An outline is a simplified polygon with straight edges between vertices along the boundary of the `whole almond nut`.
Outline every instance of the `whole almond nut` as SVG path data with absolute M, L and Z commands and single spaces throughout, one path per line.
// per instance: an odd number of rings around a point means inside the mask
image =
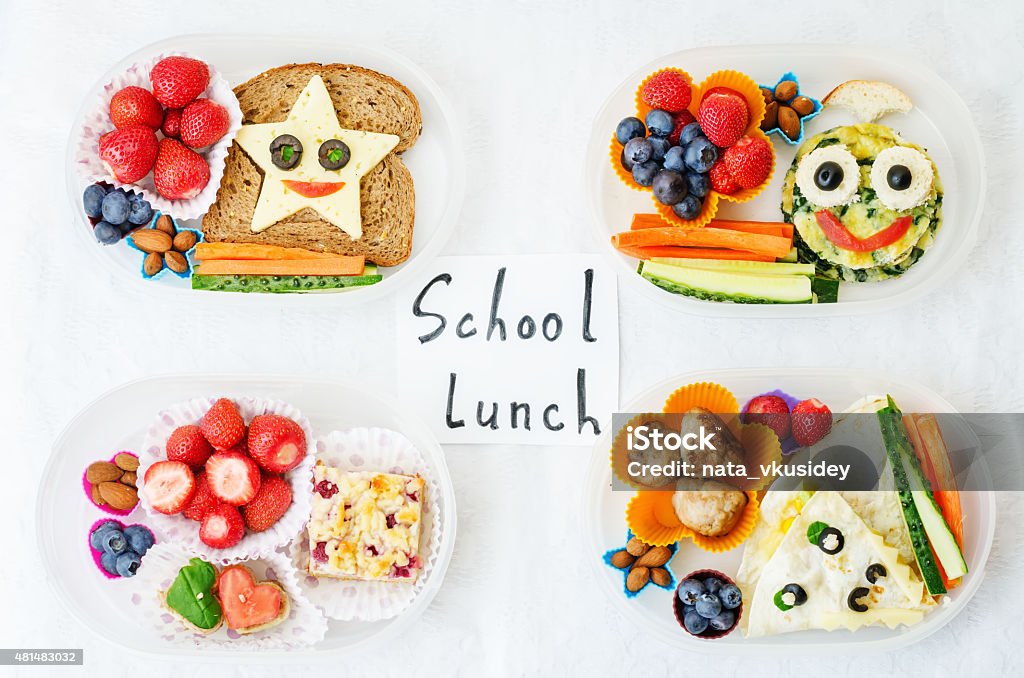
M 629 554 L 638 557 L 643 555 L 651 547 L 636 537 L 632 537 L 627 543 L 625 549 Z
M 106 505 L 106 501 L 101 496 L 97 485 L 91 485 L 91 498 L 94 504 L 98 506 L 102 506 Z
M 776 100 L 783 102 L 787 102 L 797 95 L 797 86 L 796 82 L 789 80 L 784 80 L 776 86 L 774 93 Z
M 167 215 L 163 214 L 157 219 L 154 229 L 164 232 L 171 236 L 172 238 L 176 235 L 177 231 L 172 219 Z
M 176 251 L 169 251 L 164 254 L 164 262 L 168 268 L 177 273 L 185 273 L 188 269 L 188 265 L 187 261 L 183 255 Z
M 765 104 L 768 105 L 774 101 L 774 95 L 773 91 L 769 88 L 765 87 L 761 87 L 760 91 L 763 97 Z
M 172 245 L 174 250 L 184 253 L 191 249 L 196 243 L 197 238 L 193 231 L 180 231 L 174 236 Z
M 145 257 L 143 263 L 143 270 L 145 275 L 150 277 L 155 275 L 163 269 L 164 263 L 163 257 L 157 253 L 148 253 Z
M 93 484 L 118 480 L 122 474 L 122 470 L 112 463 L 103 461 L 97 461 L 89 465 L 86 470 L 86 477 L 87 481 Z
M 774 101 L 766 105 L 765 114 L 759 127 L 764 131 L 768 131 L 777 127 L 778 123 L 778 114 L 779 104 Z
M 610 561 L 613 567 L 624 569 L 631 566 L 634 562 L 635 558 L 625 550 L 620 550 L 611 555 Z
M 657 546 L 653 547 L 637 559 L 636 565 L 650 568 L 663 566 L 671 558 L 671 550 L 666 546 Z
M 134 472 L 125 472 L 121 477 L 119 482 L 120 482 L 131 487 L 137 487 L 137 474 Z
M 103 482 L 98 484 L 99 493 L 103 500 L 112 508 L 116 510 L 128 510 L 134 508 L 138 502 L 138 495 L 135 488 L 116 482 Z
M 646 567 L 642 567 L 634 566 L 629 572 L 626 579 L 626 589 L 631 592 L 636 592 L 643 588 L 648 582 L 650 578 L 650 570 Z
M 780 106 L 778 112 L 778 126 L 785 135 L 790 139 L 795 141 L 800 136 L 800 121 L 799 117 L 793 109 L 787 106 Z
M 799 96 L 790 101 L 790 107 L 801 117 L 806 116 L 813 112 L 815 107 L 814 102 L 808 98 L 803 96 Z
M 172 236 L 162 230 L 152 229 L 142 229 L 132 234 L 132 240 L 137 248 L 145 252 L 150 253 L 163 253 L 169 251 L 172 246 Z
M 137 457 L 128 453 L 123 452 L 117 454 L 114 458 L 114 463 L 116 466 L 124 471 L 129 471 L 134 472 L 138 470 L 140 464 Z
M 662 587 L 668 587 L 671 582 L 671 576 L 665 568 L 661 567 L 657 567 L 650 570 L 650 580 L 656 585 Z

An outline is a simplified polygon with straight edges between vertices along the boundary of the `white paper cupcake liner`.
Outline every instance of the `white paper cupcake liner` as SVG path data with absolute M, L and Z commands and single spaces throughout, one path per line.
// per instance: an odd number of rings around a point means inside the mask
M 153 628 L 160 638 L 170 643 L 243 651 L 307 647 L 323 641 L 327 628 L 327 621 L 320 610 L 308 600 L 298 584 L 298 574 L 286 556 L 277 553 L 265 555 L 257 559 L 233 559 L 229 564 L 244 564 L 252 570 L 257 581 L 275 580 L 289 596 L 290 608 L 288 617 L 277 626 L 252 634 L 242 635 L 223 625 L 214 633 L 204 634 L 186 625 L 164 606 L 163 594 L 170 586 L 181 568 L 189 562 L 190 558 L 203 556 L 190 550 L 171 544 L 157 544 L 146 553 L 144 564 L 136 576 L 128 580 L 128 602 L 139 622 Z
M 284 474 L 292 489 L 293 503 L 276 524 L 266 531 L 255 533 L 248 531 L 237 545 L 226 549 L 211 548 L 199 540 L 199 523 L 180 514 L 166 515 L 153 510 L 145 495 L 145 473 L 153 463 L 166 459 L 165 446 L 171 432 L 179 426 L 198 423 L 214 402 L 212 398 L 198 398 L 174 405 L 159 413 L 145 435 L 139 454 L 140 467 L 137 473 L 140 502 L 150 521 L 167 542 L 193 550 L 210 562 L 219 564 L 234 559 L 267 555 L 288 544 L 304 526 L 310 513 L 311 501 L 310 490 L 316 443 L 310 423 L 295 406 L 280 401 L 242 397 L 233 399 L 246 423 L 258 414 L 275 414 L 287 417 L 298 423 L 305 433 L 307 442 L 307 455 L 297 467 Z
M 138 182 L 128 185 L 140 192 L 154 209 L 173 215 L 177 219 L 195 219 L 205 214 L 214 201 L 225 169 L 225 161 L 232 141 L 242 124 L 242 112 L 231 87 L 210 62 L 199 56 L 177 52 L 170 52 L 155 56 L 147 61 L 133 63 L 102 87 L 92 107 L 85 115 L 78 137 L 75 164 L 79 174 L 89 182 L 107 181 L 117 186 L 122 185 L 111 174 L 98 155 L 98 140 L 101 135 L 114 129 L 109 113 L 110 99 L 120 90 L 129 86 L 138 86 L 151 91 L 150 71 L 157 62 L 168 56 L 187 56 L 205 61 L 210 71 L 210 83 L 203 95 L 226 107 L 229 115 L 230 127 L 224 137 L 201 153 L 209 164 L 211 177 L 207 185 L 196 197 L 189 200 L 168 200 L 157 193 L 151 172 Z
M 376 471 L 410 475 L 418 473 L 425 481 L 420 541 L 418 554 L 425 565 L 414 583 L 353 581 L 314 577 L 308 574 L 309 553 L 307 532 L 304 528 L 292 543 L 290 554 L 299 578 L 299 585 L 308 597 L 332 619 L 374 621 L 392 618 L 402 613 L 423 590 L 435 567 L 444 528 L 438 503 L 441 495 L 435 470 L 428 465 L 413 443 L 400 433 L 382 428 L 355 428 L 330 433 L 316 441 L 316 457 L 327 465 L 351 471 Z

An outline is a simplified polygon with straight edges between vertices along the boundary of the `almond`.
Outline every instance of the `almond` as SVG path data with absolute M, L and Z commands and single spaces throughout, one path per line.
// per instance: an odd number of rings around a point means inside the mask
M 671 576 L 665 568 L 657 567 L 650 570 L 650 580 L 656 585 L 662 587 L 668 587 L 671 582 Z
M 790 107 L 801 117 L 808 115 L 814 111 L 815 106 L 812 100 L 803 96 L 799 96 L 790 101 Z
M 120 482 L 131 487 L 137 487 L 137 474 L 134 472 L 125 472 L 121 477 L 119 482 Z
M 197 238 L 193 231 L 179 231 L 173 238 L 173 250 L 184 253 L 191 249 L 196 243 Z
M 168 215 L 162 214 L 157 220 L 154 228 L 158 230 L 166 233 L 173 238 L 176 234 L 177 230 L 172 219 Z
M 778 126 L 785 135 L 790 139 L 795 141 L 800 135 L 800 122 L 799 117 L 793 109 L 788 106 L 779 106 L 778 113 Z
M 136 472 L 140 465 L 137 457 L 128 453 L 123 452 L 117 454 L 114 458 L 114 463 L 116 466 L 124 471 Z
M 136 232 L 131 236 L 136 247 L 145 252 L 150 253 L 163 253 L 169 251 L 172 246 L 172 238 L 168 233 L 161 230 L 153 229 L 142 229 Z
M 636 565 L 650 568 L 659 567 L 667 563 L 671 556 L 671 550 L 666 546 L 657 546 L 650 549 L 637 559 Z
M 164 262 L 169 269 L 177 273 L 185 273 L 188 269 L 188 263 L 184 256 L 180 253 L 175 251 L 169 251 L 164 254 Z
M 613 567 L 624 569 L 630 566 L 634 563 L 635 558 L 625 550 L 620 550 L 611 555 L 610 561 Z
M 768 131 L 777 127 L 778 121 L 778 114 L 779 104 L 775 100 L 766 105 L 765 114 L 759 127 L 764 131 Z
M 134 508 L 138 502 L 138 495 L 135 488 L 116 482 L 103 482 L 98 484 L 99 493 L 103 500 L 112 508 L 116 510 L 128 510 Z
M 796 82 L 789 80 L 784 80 L 776 86 L 774 93 L 776 100 L 783 102 L 788 102 L 796 96 L 798 88 Z
M 91 485 L 91 498 L 94 504 L 98 506 L 102 506 L 106 505 L 106 500 L 105 502 L 100 494 L 99 489 L 97 485 Z
M 636 537 L 632 537 L 627 543 L 625 549 L 629 554 L 638 557 L 642 555 L 651 547 Z
M 154 276 L 162 270 L 164 266 L 164 261 L 160 254 L 156 253 L 148 253 L 145 257 L 143 263 L 143 271 L 146 276 Z
M 774 95 L 773 91 L 769 88 L 765 87 L 761 87 L 760 90 L 766 106 L 774 101 Z
M 101 461 L 97 461 L 89 465 L 86 470 L 86 480 L 93 484 L 117 480 L 121 477 L 122 471 L 113 463 Z
M 626 579 L 626 589 L 631 592 L 636 592 L 643 588 L 648 582 L 650 578 L 650 570 L 646 567 L 642 567 L 634 566 L 629 572 Z

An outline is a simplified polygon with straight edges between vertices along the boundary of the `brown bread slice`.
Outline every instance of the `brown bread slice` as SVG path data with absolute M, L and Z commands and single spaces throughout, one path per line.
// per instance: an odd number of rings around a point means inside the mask
M 236 143 L 231 146 L 216 201 L 202 221 L 203 236 L 210 242 L 235 242 L 274 245 L 365 256 L 367 260 L 382 266 L 393 266 L 405 261 L 411 252 L 415 210 L 413 178 L 397 153 L 414 145 L 422 126 L 420 110 L 415 98 L 402 84 L 385 75 L 357 66 L 337 64 L 301 64 L 280 67 L 265 72 L 234 88 L 246 123 L 268 123 L 285 119 L 295 100 L 313 75 L 320 74 L 326 83 L 342 126 L 346 128 L 399 135 L 400 141 L 395 150 L 362 179 L 360 189 L 363 236 L 356 242 L 336 226 L 320 218 L 314 210 L 307 208 L 282 220 L 260 233 L 252 233 L 250 225 L 263 178 L 262 171 Z

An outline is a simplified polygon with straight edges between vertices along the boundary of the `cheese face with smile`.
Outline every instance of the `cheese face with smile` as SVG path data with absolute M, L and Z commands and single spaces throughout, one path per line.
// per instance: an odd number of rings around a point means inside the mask
M 252 219 L 251 229 L 255 234 L 266 230 L 279 221 L 308 207 L 356 240 L 362 236 L 360 209 L 360 180 L 385 158 L 400 143 L 397 135 L 343 129 L 324 81 L 318 74 L 309 80 L 284 121 L 271 123 L 243 125 L 235 139 L 265 175 Z

